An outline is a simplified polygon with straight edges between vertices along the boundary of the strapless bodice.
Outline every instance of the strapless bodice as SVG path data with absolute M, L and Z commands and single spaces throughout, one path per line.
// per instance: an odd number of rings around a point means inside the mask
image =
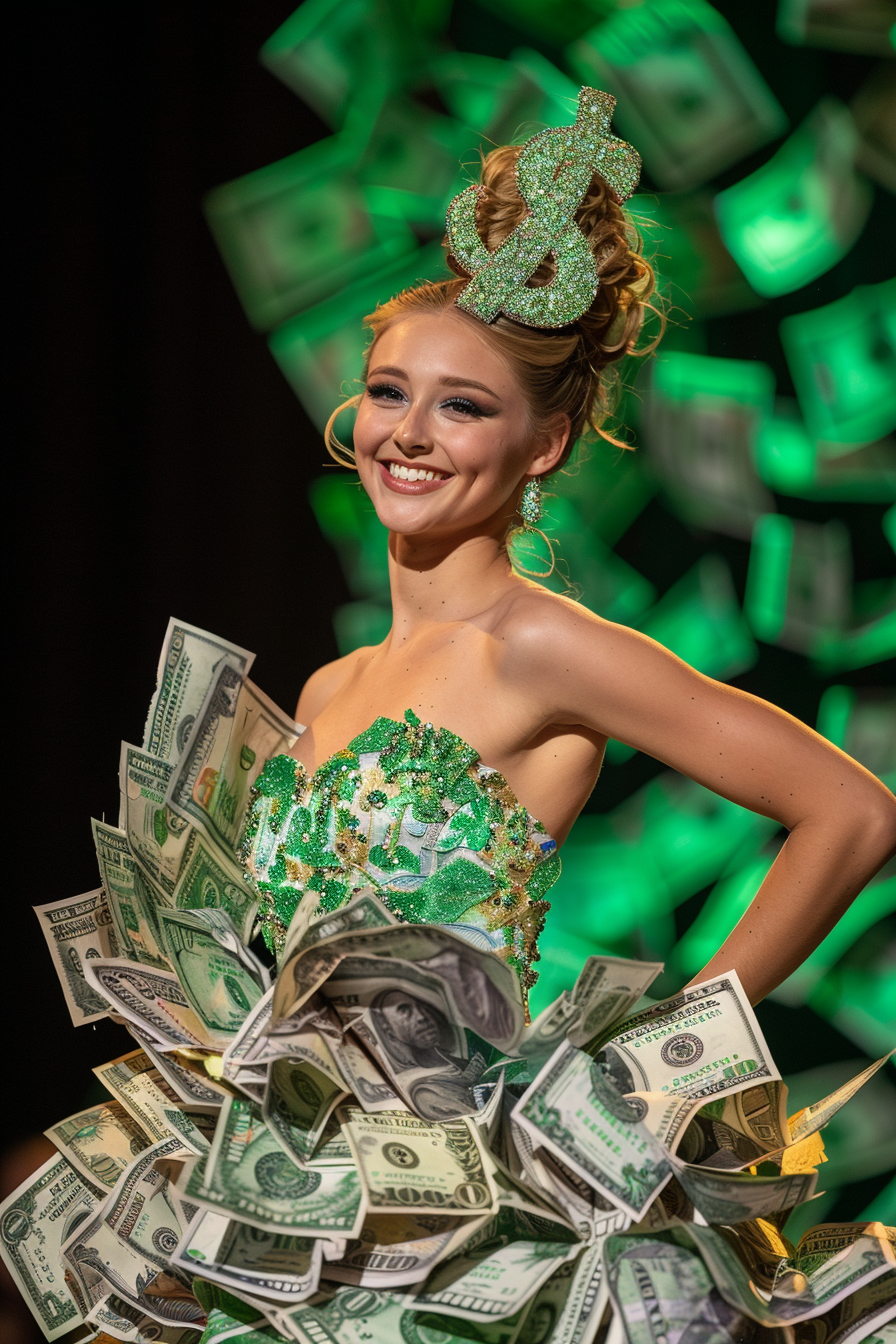
M 279 754 L 268 761 L 254 785 L 241 851 L 247 874 L 260 897 L 260 918 L 267 946 L 279 954 L 291 919 L 304 894 L 315 893 L 319 913 L 330 912 L 370 887 L 398 919 L 449 925 L 475 943 L 496 951 L 517 970 L 525 993 L 534 984 L 537 941 L 549 903 L 542 898 L 559 876 L 560 864 L 556 842 L 524 808 L 499 772 L 484 765 L 473 748 L 447 729 L 433 727 L 407 709 L 403 722 L 382 717 L 311 774 L 293 757 Z

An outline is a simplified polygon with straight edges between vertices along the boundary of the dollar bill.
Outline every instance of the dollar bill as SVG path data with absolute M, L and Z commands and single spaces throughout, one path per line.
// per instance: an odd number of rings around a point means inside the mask
M 260 690 L 242 676 L 238 662 L 226 657 L 219 665 L 186 744 L 167 781 L 166 800 L 184 822 L 191 821 L 229 854 L 234 855 L 242 831 L 252 785 L 268 758 L 287 752 L 297 739 L 298 729 Z
M 314 918 L 317 902 L 312 892 L 301 900 L 288 926 L 281 963 L 303 949 L 350 933 L 398 925 L 398 920 L 371 890 L 363 890 L 350 901 L 336 910 Z
M 161 969 L 170 969 L 162 950 L 155 910 L 168 899 L 162 894 L 155 893 L 134 858 L 125 831 L 94 819 L 91 823 L 99 870 L 109 905 L 119 946 L 117 955 Z
M 591 956 L 585 962 L 574 986 L 571 998 L 576 1015 L 567 1032 L 567 1037 L 573 1046 L 585 1047 L 626 1015 L 646 992 L 662 969 L 662 963 L 650 963 L 603 956 Z
M 622 1094 L 637 1092 L 674 1093 L 707 1099 L 751 1087 L 764 1081 L 781 1080 L 761 1031 L 735 971 L 687 989 L 630 1017 L 602 1048 L 600 1037 L 591 1049 L 600 1053 L 603 1065 Z
M 765 1218 L 810 1199 L 816 1191 L 817 1171 L 783 1173 L 772 1176 L 758 1176 L 739 1171 L 715 1170 L 706 1166 L 689 1165 L 673 1157 L 672 1161 L 677 1180 L 695 1207 L 709 1223 L 729 1225 L 739 1223 L 748 1219 Z
M 394 1344 L 398 1341 L 411 1341 L 415 1344 L 474 1344 L 514 1344 L 519 1335 L 521 1320 L 518 1316 L 476 1327 L 459 1320 L 454 1328 L 448 1319 L 408 1309 L 397 1295 L 390 1292 L 344 1286 L 326 1301 L 307 1303 L 278 1315 L 279 1329 L 288 1338 L 303 1342 L 311 1340 L 318 1344 Z
M 63 1243 L 94 1213 L 99 1199 L 63 1156 L 54 1155 L 9 1195 L 0 1206 L 0 1254 L 44 1336 L 49 1340 L 60 1338 L 80 1323 L 80 1311 L 65 1282 L 60 1256 Z
M 625 1230 L 631 1222 L 631 1216 L 602 1195 L 595 1187 L 563 1163 L 555 1153 L 542 1148 L 535 1148 L 532 1133 L 511 1121 L 514 1146 L 521 1159 L 524 1173 L 533 1188 L 541 1198 L 549 1200 L 567 1220 L 582 1239 L 590 1242 L 601 1241 L 612 1232 Z
M 266 1232 L 207 1210 L 200 1210 L 188 1227 L 172 1258 L 175 1265 L 230 1288 L 241 1289 L 282 1303 L 297 1303 L 309 1297 L 316 1291 L 321 1273 L 323 1243 L 320 1239 L 298 1237 L 278 1232 Z
M 620 1235 L 608 1238 L 604 1250 L 609 1293 L 624 1324 L 624 1338 L 631 1344 L 655 1344 L 658 1339 L 690 1338 L 712 1340 L 714 1344 L 732 1344 L 750 1336 L 750 1322 L 721 1295 L 700 1258 L 687 1248 L 668 1241 Z
M 178 1098 L 152 1064 L 143 1050 L 136 1050 L 95 1068 L 93 1072 L 100 1082 L 131 1116 L 154 1143 L 178 1137 L 185 1156 L 201 1155 L 208 1151 L 208 1141 L 193 1121 L 178 1105 Z
M 271 1066 L 263 1104 L 263 1118 L 270 1131 L 287 1154 L 300 1166 L 306 1165 L 318 1145 L 330 1116 L 347 1094 L 336 1075 L 329 1055 L 316 1063 L 308 1059 L 286 1059 L 274 1061 Z
M 468 1239 L 474 1226 L 487 1220 L 489 1214 L 480 1219 L 437 1214 L 411 1213 L 404 1215 L 368 1215 L 357 1238 L 349 1241 L 340 1257 L 324 1267 L 323 1275 L 326 1279 L 371 1288 L 400 1288 L 424 1280 L 433 1268 L 452 1254 Z
M 481 1213 L 494 1207 L 497 1194 L 475 1125 L 464 1119 L 435 1124 L 401 1111 L 370 1114 L 349 1105 L 338 1112 L 365 1186 L 369 1210 L 373 1213 L 405 1213 L 411 1210 L 457 1214 Z
M 530 1344 L 593 1344 L 608 1301 L 608 1295 L 602 1259 L 602 1241 L 583 1248 L 577 1258 L 570 1260 L 558 1267 L 538 1292 L 527 1310 L 522 1338 Z
M 143 750 L 166 761 L 174 761 L 182 755 L 196 719 L 222 660 L 226 657 L 241 675 L 247 675 L 256 656 L 236 645 L 186 623 L 170 618 L 157 670 L 157 686 L 149 709 L 143 743 Z
M 105 892 L 100 888 L 75 898 L 58 900 L 33 907 L 48 945 L 72 1021 L 75 1026 L 95 1021 L 108 1014 L 108 1002 L 86 983 L 84 972 L 85 959 L 119 957 L 119 947 Z
M 93 1307 L 85 1319 L 86 1323 L 99 1329 L 93 1341 L 84 1341 L 84 1344 L 109 1344 L 112 1340 L 123 1341 L 127 1344 L 196 1344 L 196 1327 L 165 1326 L 111 1292 Z
M 713 1228 L 694 1224 L 684 1233 L 700 1253 L 725 1300 L 765 1327 L 789 1327 L 821 1315 L 849 1296 L 896 1270 L 893 1241 L 896 1233 L 879 1223 L 818 1225 L 804 1235 L 791 1255 L 780 1258 L 769 1293 L 758 1288 L 755 1274 L 749 1267 L 749 1247 L 743 1246 L 743 1239 L 729 1239 Z
M 105 997 L 116 1012 L 154 1036 L 162 1049 L 179 1047 L 214 1049 L 216 1044 L 192 1009 L 177 977 L 170 973 L 134 964 L 124 959 L 94 959 L 85 971 L 89 982 Z
M 598 1064 L 585 1054 L 566 1043 L 560 1047 L 513 1108 L 512 1118 L 530 1134 L 534 1144 L 549 1149 L 568 1167 L 634 1218 L 639 1218 L 672 1175 L 667 1155 L 660 1144 L 639 1120 L 639 1111 L 620 1095 Z
M 798 1112 L 788 1120 L 788 1134 L 790 1142 L 796 1143 L 821 1129 L 892 1056 L 896 1051 L 890 1051 L 825 1098 Z
M 236 1034 L 250 1011 L 270 986 L 266 968 L 242 942 L 238 932 L 226 911 L 217 909 L 197 910 L 164 910 L 159 912 L 159 923 L 167 955 L 185 996 L 202 1026 L 206 1039 L 219 1044 L 222 1049 Z
M 275 988 L 273 1012 L 274 1019 L 290 1017 L 329 977 L 345 957 L 359 956 L 388 958 L 415 963 L 419 970 L 433 974 L 440 980 L 453 1020 L 503 1051 L 511 1052 L 522 1035 L 524 1019 L 519 982 L 511 968 L 488 951 L 478 949 L 444 927 L 409 923 L 342 935 L 304 947 L 284 960 Z
M 239 866 L 203 835 L 195 834 L 192 840 L 171 898 L 173 907 L 181 910 L 220 909 L 229 914 L 244 944 L 250 943 L 258 903 L 256 894 L 249 885 Z
M 300 1168 L 289 1158 L 262 1119 L 261 1107 L 246 1098 L 232 1098 L 223 1106 L 209 1157 L 191 1168 L 183 1186 L 185 1196 L 200 1205 L 266 1231 L 282 1231 L 295 1236 L 356 1236 L 364 1216 L 364 1194 L 355 1166 Z
M 689 1121 L 680 1142 L 672 1149 L 684 1162 L 722 1167 L 739 1168 L 772 1158 L 774 1153 L 790 1143 L 785 1107 L 787 1092 L 786 1084 L 777 1081 L 762 1083 L 735 1093 L 721 1096 L 702 1106 Z
M 406 1302 L 415 1309 L 477 1322 L 503 1319 L 520 1311 L 558 1267 L 577 1258 L 581 1248 L 577 1240 L 562 1242 L 548 1235 L 557 1228 L 512 1209 L 502 1208 L 495 1217 L 474 1233 L 459 1253 L 436 1268 L 424 1284 L 407 1297 Z
M 150 1146 L 150 1139 L 141 1127 L 119 1102 L 113 1101 L 83 1110 L 43 1131 L 78 1173 L 97 1187 L 112 1189 L 123 1172 L 137 1155 Z
M 178 1139 L 172 1138 L 155 1143 L 139 1154 L 122 1173 L 112 1192 L 100 1210 L 103 1221 L 119 1238 L 147 1261 L 163 1271 L 167 1269 L 172 1255 L 185 1230 L 180 1221 L 180 1199 L 170 1186 L 171 1160 L 181 1158 L 182 1152 Z
M 195 827 L 166 801 L 174 766 L 123 741 L 120 755 L 119 782 L 121 806 L 120 825 L 125 832 L 131 852 L 149 880 L 160 905 L 172 906 L 174 892 L 186 869 L 199 838 Z
M 170 1098 L 185 1106 L 188 1110 L 208 1115 L 215 1115 L 230 1092 L 216 1083 L 198 1061 L 160 1050 L 154 1037 L 133 1023 L 128 1023 L 128 1029 L 166 1084 Z

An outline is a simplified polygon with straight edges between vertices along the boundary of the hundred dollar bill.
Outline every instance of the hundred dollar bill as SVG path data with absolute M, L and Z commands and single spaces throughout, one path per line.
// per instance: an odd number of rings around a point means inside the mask
M 244 944 L 250 943 L 258 903 L 256 894 L 248 884 L 240 868 L 223 851 L 202 835 L 195 832 L 171 898 L 172 905 L 179 910 L 221 909 L 230 916 Z
M 701 1106 L 698 1099 L 692 1099 L 700 1108 L 688 1123 L 680 1143 L 672 1148 L 683 1161 L 716 1167 L 738 1168 L 773 1159 L 774 1153 L 790 1143 L 785 1110 L 787 1087 L 781 1081 L 761 1083 L 733 1094 L 722 1095 Z
M 520 1311 L 559 1266 L 575 1259 L 582 1248 L 577 1240 L 562 1242 L 550 1235 L 556 1228 L 545 1220 L 539 1229 L 538 1222 L 512 1209 L 501 1209 L 496 1217 L 473 1234 L 458 1254 L 436 1268 L 425 1283 L 406 1298 L 406 1304 L 414 1309 L 476 1322 L 503 1319 Z
M 191 1118 L 179 1107 L 177 1097 L 141 1049 L 127 1054 L 93 1069 L 94 1075 L 140 1126 L 154 1143 L 176 1137 L 181 1141 L 184 1156 L 200 1155 L 208 1151 L 208 1142 Z
M 119 948 L 104 890 L 100 888 L 75 898 L 59 900 L 33 907 L 45 936 L 70 1015 L 75 1026 L 95 1021 L 108 1014 L 108 1002 L 86 983 L 83 966 L 86 959 L 118 957 Z
M 198 1061 L 160 1050 L 156 1038 L 130 1021 L 127 1028 L 167 1085 L 167 1094 L 180 1105 L 185 1105 L 188 1110 L 207 1115 L 215 1115 L 230 1092 L 211 1079 Z
M 125 831 L 94 819 L 91 823 L 100 874 L 107 896 L 120 950 L 117 955 L 161 969 L 168 969 L 168 963 L 162 951 L 155 909 L 166 900 L 155 894 L 149 881 L 140 869 L 132 853 Z
M 426 1278 L 435 1265 L 452 1255 L 471 1234 L 475 1227 L 488 1220 L 489 1214 L 480 1219 L 437 1214 L 416 1213 L 404 1215 L 368 1215 L 357 1239 L 350 1240 L 340 1258 L 324 1266 L 323 1277 L 329 1280 L 372 1288 L 394 1288 L 416 1283 Z
M 566 1043 L 559 1048 L 513 1108 L 512 1118 L 529 1133 L 534 1144 L 549 1149 L 567 1166 L 634 1218 L 640 1217 L 672 1175 L 665 1151 L 638 1117 L 640 1113 L 616 1089 L 597 1063 L 584 1053 Z
M 207 1210 L 200 1210 L 190 1224 L 172 1257 L 173 1263 L 188 1271 L 228 1287 L 259 1294 L 278 1302 L 297 1303 L 309 1297 L 316 1291 L 321 1273 L 323 1242 L 319 1239 L 297 1237 L 278 1232 L 266 1232 Z
M 521 1317 L 517 1316 L 475 1327 L 465 1323 L 452 1328 L 450 1320 L 440 1317 L 435 1319 L 407 1308 L 400 1297 L 391 1292 L 346 1287 L 340 1289 L 328 1300 L 307 1303 L 278 1315 L 278 1329 L 290 1339 L 326 1344 L 394 1344 L 408 1340 L 414 1344 L 506 1344 L 514 1344 L 520 1333 Z
M 79 1174 L 98 1187 L 113 1188 L 124 1170 L 136 1156 L 150 1146 L 150 1138 L 119 1102 L 112 1101 L 89 1108 L 53 1125 L 44 1132 Z
M 497 1194 L 474 1123 L 462 1119 L 436 1124 L 422 1120 L 409 1113 L 395 1111 L 370 1114 L 349 1105 L 338 1112 L 364 1183 L 370 1213 L 405 1213 L 411 1210 L 457 1214 L 485 1212 L 495 1206 Z
M 825 1098 L 798 1112 L 788 1120 L 788 1130 L 790 1142 L 796 1143 L 821 1129 L 892 1056 L 896 1050 L 889 1052 Z
M 79 1341 L 79 1344 L 111 1344 L 112 1340 L 123 1341 L 127 1344 L 196 1344 L 196 1327 L 162 1326 L 158 1321 L 111 1293 L 95 1305 L 85 1318 L 86 1323 L 100 1330 L 92 1340 Z
M 547 1344 L 593 1344 L 607 1304 L 608 1296 L 602 1260 L 602 1241 L 582 1249 L 577 1259 L 568 1261 L 556 1269 L 534 1298 L 526 1312 L 522 1338 Z
M 705 1099 L 751 1087 L 761 1082 L 781 1079 L 735 971 L 694 986 L 627 1019 L 600 1050 L 601 1037 L 590 1049 L 599 1054 L 605 1067 L 619 1092 L 672 1092 Z
M 159 923 L 167 955 L 183 991 L 208 1040 L 215 1042 L 223 1049 L 236 1034 L 250 1011 L 270 986 L 267 970 L 254 954 L 244 945 L 229 915 L 222 909 L 184 910 L 167 910 L 159 912 Z
M 170 1188 L 171 1162 L 183 1155 L 179 1141 L 174 1138 L 155 1143 L 137 1156 L 122 1173 L 116 1185 L 99 1212 L 104 1222 L 124 1242 L 147 1261 L 163 1270 L 167 1269 L 172 1254 L 183 1234 L 184 1229 L 180 1221 L 180 1201 Z
M 298 736 L 298 726 L 284 714 L 258 688 L 242 676 L 238 662 L 226 657 L 219 665 L 183 751 L 170 774 L 165 799 L 182 819 L 192 821 L 230 855 L 234 855 L 243 828 L 251 786 L 269 758 L 287 752 Z
M 144 750 L 167 761 L 176 760 L 182 754 L 199 712 L 222 660 L 227 657 L 242 675 L 247 675 L 256 656 L 236 645 L 172 617 L 168 625 L 157 670 L 157 687 L 150 706 L 143 741 Z
M 716 1170 L 708 1166 L 690 1165 L 672 1157 L 672 1162 L 677 1180 L 695 1207 L 709 1223 L 731 1225 L 750 1219 L 765 1218 L 804 1202 L 814 1196 L 817 1180 L 817 1171 L 795 1172 L 770 1176 L 756 1176 L 740 1171 Z
M 503 1051 L 510 1052 L 517 1045 L 525 1025 L 518 978 L 510 967 L 488 951 L 480 950 L 444 927 L 409 923 L 346 934 L 300 949 L 284 961 L 274 991 L 273 1018 L 289 1018 L 328 978 L 344 958 L 355 956 L 388 958 L 415 963 L 419 970 L 437 976 L 451 1009 L 451 1018 Z
M 171 907 L 174 892 L 187 867 L 198 838 L 196 828 L 166 801 L 174 766 L 123 741 L 121 749 L 119 776 L 121 814 L 120 823 L 126 834 L 131 852 L 155 889 L 159 904 Z
M 849 1295 L 896 1270 L 895 1230 L 873 1223 L 818 1225 L 804 1234 L 791 1256 L 781 1259 L 770 1292 L 762 1291 L 729 1240 L 713 1228 L 693 1224 L 686 1233 L 701 1255 L 725 1300 L 765 1327 L 788 1327 L 819 1316 Z
M 286 1059 L 274 1061 L 271 1066 L 263 1104 L 263 1119 L 276 1140 L 297 1165 L 306 1166 L 322 1136 L 329 1118 L 336 1107 L 347 1095 L 328 1055 L 315 1062 L 309 1059 Z
M 344 905 L 319 917 L 312 917 L 317 905 L 317 898 L 311 892 L 301 900 L 288 926 L 281 963 L 304 948 L 340 937 L 344 934 L 397 925 L 398 920 L 372 891 L 365 889 Z
M 615 1234 L 606 1241 L 604 1249 L 608 1288 L 615 1307 L 624 1322 L 624 1338 L 630 1344 L 654 1344 L 661 1339 L 691 1338 L 711 1341 L 715 1344 L 731 1344 L 750 1337 L 750 1322 L 721 1296 L 701 1259 L 688 1248 L 670 1242 Z
M 625 1016 L 645 993 L 662 969 L 662 963 L 652 963 L 592 955 L 586 961 L 577 979 L 572 992 L 572 1003 L 577 1015 L 566 1036 L 574 1046 L 584 1047 Z
M 563 1163 L 554 1152 L 534 1147 L 533 1135 L 512 1121 L 510 1126 L 513 1145 L 522 1162 L 523 1171 L 532 1189 L 542 1198 L 550 1201 L 574 1228 L 581 1239 L 588 1241 L 600 1241 L 611 1232 L 626 1230 L 632 1220 L 631 1216 L 607 1199 L 591 1184 Z
M 354 1166 L 301 1169 L 287 1156 L 265 1123 L 258 1105 L 244 1098 L 232 1098 L 223 1106 L 211 1150 L 206 1160 L 194 1165 L 185 1178 L 183 1194 L 200 1205 L 266 1231 L 282 1231 L 295 1236 L 356 1236 L 364 1219 L 363 1189 Z
M 63 1156 L 54 1155 L 9 1195 L 0 1206 L 0 1254 L 44 1336 L 49 1340 L 60 1338 L 80 1323 L 80 1312 L 64 1280 L 60 1256 L 62 1244 L 92 1215 L 98 1204 L 97 1197 Z
M 94 959 L 86 970 L 87 979 L 109 1002 L 117 1013 L 155 1036 L 162 1049 L 185 1047 L 189 1048 L 212 1049 L 217 1045 L 193 1011 L 176 976 L 170 973 L 134 964 L 124 959 Z

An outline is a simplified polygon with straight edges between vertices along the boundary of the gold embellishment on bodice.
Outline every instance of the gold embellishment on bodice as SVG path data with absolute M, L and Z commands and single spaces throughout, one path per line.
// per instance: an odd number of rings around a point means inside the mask
M 337 909 L 364 888 L 372 888 L 399 920 L 449 924 L 476 944 L 496 951 L 516 969 L 525 993 L 536 981 L 537 942 L 549 904 L 543 897 L 559 876 L 560 862 L 556 843 L 522 806 L 501 774 L 481 763 L 475 750 L 447 729 L 438 729 L 407 710 L 403 722 L 382 717 L 309 776 L 303 765 L 288 754 L 269 759 L 254 786 L 242 849 L 247 875 L 260 895 L 260 917 L 267 946 L 279 954 L 292 916 L 305 893 L 316 893 L 320 914 Z

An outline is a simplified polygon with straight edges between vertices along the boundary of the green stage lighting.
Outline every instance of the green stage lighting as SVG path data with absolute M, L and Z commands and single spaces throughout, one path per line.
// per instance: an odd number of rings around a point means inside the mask
M 819 705 L 816 726 L 818 732 L 859 761 L 892 790 L 896 788 L 896 691 L 889 689 L 876 690 L 860 689 L 844 685 L 831 685 L 824 691 Z
M 805 653 L 816 653 L 842 636 L 848 622 L 851 563 L 849 534 L 838 519 L 823 525 L 795 520 L 772 513 L 757 520 L 752 539 L 744 611 L 757 638 Z
M 722 240 L 713 208 L 713 197 L 707 190 L 690 193 L 638 194 L 630 202 L 629 216 L 644 230 L 646 255 L 655 269 L 660 290 L 674 306 L 679 307 L 689 316 L 707 317 L 755 307 L 759 301 Z
M 715 207 L 724 241 L 754 289 L 763 296 L 771 297 L 800 288 L 842 260 L 858 238 L 870 210 L 873 190 L 853 169 L 857 138 L 850 114 L 842 104 L 827 98 L 766 165 L 715 197 Z
M 759 477 L 777 493 L 812 500 L 879 502 L 896 499 L 896 444 L 890 439 L 863 447 L 838 457 L 822 456 L 806 430 L 795 403 L 786 399 L 776 400 L 774 413 L 762 421 L 753 440 L 754 458 Z
M 896 279 L 879 284 L 856 288 L 847 296 L 824 307 L 784 319 L 781 324 L 781 337 L 807 428 L 823 453 L 833 457 L 880 438 L 896 428 Z
M 538 52 L 518 48 L 508 61 L 472 53 L 446 52 L 430 65 L 430 77 L 447 108 L 458 121 L 476 129 L 485 141 L 495 144 L 511 143 L 525 138 L 546 126 L 555 127 L 567 125 L 575 119 L 579 86 Z
M 703 673 L 721 680 L 727 680 L 752 667 L 756 661 L 758 653 L 749 628 L 741 612 L 730 571 L 722 557 L 710 553 L 705 555 L 661 597 L 657 604 L 634 624 L 644 633 L 652 637 Z
M 642 4 L 620 9 L 567 49 L 569 64 L 584 81 L 609 90 L 620 100 L 615 114 L 623 134 L 636 146 L 653 178 L 663 187 L 675 190 L 697 186 L 784 131 L 788 119 L 724 18 L 705 0 L 647 0 Z

